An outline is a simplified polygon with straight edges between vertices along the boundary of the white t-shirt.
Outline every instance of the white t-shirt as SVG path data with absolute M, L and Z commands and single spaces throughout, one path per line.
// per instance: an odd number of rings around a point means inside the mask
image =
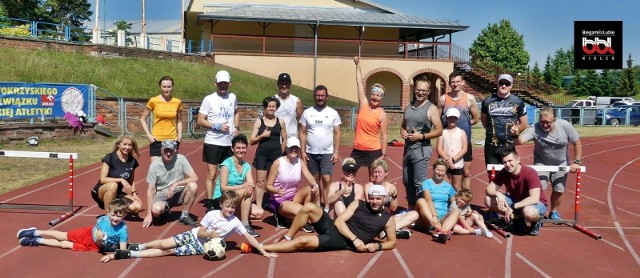
M 280 102 L 280 106 L 275 113 L 276 117 L 283 119 L 286 125 L 286 131 L 289 138 L 294 137 L 298 137 L 298 130 L 297 111 L 296 113 L 297 107 L 298 97 L 291 94 L 285 99 L 280 98 L 278 94 L 274 95 Z
M 237 234 L 242 235 L 246 232 L 246 228 L 242 225 L 241 221 L 234 215 L 233 215 L 228 218 L 224 218 L 220 209 L 207 212 L 201 221 L 200 225 L 205 227 L 207 230 L 211 230 L 216 232 L 219 237 L 224 240 L 231 235 L 232 232 L 236 232 Z M 197 237 L 199 227 L 191 229 L 192 234 Z M 198 238 L 198 239 L 202 245 L 207 240 L 202 238 Z
M 312 154 L 334 154 L 333 143 L 334 134 L 333 136 L 334 128 L 341 125 L 341 120 L 337 111 L 330 107 L 326 106 L 321 110 L 317 110 L 316 106 L 305 109 L 301 117 L 300 123 L 307 128 L 306 152 Z
M 215 92 L 205 97 L 200 107 L 199 113 L 207 115 L 207 119 L 210 123 L 217 124 L 226 124 L 230 127 L 228 132 L 217 131 L 212 128 L 207 130 L 204 143 L 220 146 L 231 146 L 231 142 L 235 128 L 234 119 L 237 106 L 237 100 L 235 94 L 228 92 L 224 97 L 220 97 L 217 92 Z

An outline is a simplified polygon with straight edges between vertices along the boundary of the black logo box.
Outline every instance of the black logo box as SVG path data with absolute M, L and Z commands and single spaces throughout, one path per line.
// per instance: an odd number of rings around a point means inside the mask
M 623 34 L 622 29 L 623 25 L 623 21 L 574 21 L 574 63 L 575 69 L 622 69 L 623 63 Z

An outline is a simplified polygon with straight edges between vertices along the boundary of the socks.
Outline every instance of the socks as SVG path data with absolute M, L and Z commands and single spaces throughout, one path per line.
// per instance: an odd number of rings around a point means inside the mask
M 181 216 L 182 217 L 189 217 L 189 211 L 182 211 Z
M 249 222 L 247 221 L 241 221 L 242 225 L 243 223 L 243 226 L 247 227 L 245 226 L 249 226 Z
M 39 230 L 35 230 L 33 233 L 33 236 L 36 237 L 41 237 L 41 232 Z
M 139 244 L 138 246 L 138 250 L 136 251 L 141 251 L 146 249 L 144 248 L 146 248 L 144 244 Z
M 130 254 L 131 252 L 131 257 L 133 257 L 137 258 L 141 257 L 141 252 L 139 251 L 131 251 Z

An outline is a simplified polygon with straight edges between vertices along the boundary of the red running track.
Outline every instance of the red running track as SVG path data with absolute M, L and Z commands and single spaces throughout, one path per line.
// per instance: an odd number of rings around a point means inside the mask
M 47 247 L 20 247 L 15 236 L 18 229 L 33 226 L 48 230 L 47 223 L 60 213 L 50 211 L 0 210 L 0 266 L 4 277 L 29 277 L 38 276 L 69 277 L 146 277 L 154 275 L 200 277 L 293 277 L 303 275 L 307 277 L 405 277 L 481 276 L 556 277 L 562 276 L 583 277 L 628 277 L 640 274 L 640 206 L 636 203 L 640 196 L 640 158 L 640 135 L 583 138 L 583 161 L 588 171 L 582 175 L 582 205 L 579 223 L 603 236 L 603 240 L 595 240 L 567 226 L 546 224 L 538 237 L 516 236 L 507 239 L 497 236 L 493 239 L 471 236 L 456 236 L 445 245 L 432 242 L 428 234 L 416 230 L 410 240 L 399 240 L 396 250 L 363 254 L 346 251 L 311 253 L 280 254 L 278 258 L 268 259 L 256 254 L 239 254 L 239 243 L 243 239 L 235 235 L 228 239 L 227 259 L 216 262 L 206 261 L 199 256 L 120 260 L 105 264 L 99 262 L 101 255 L 94 252 L 76 252 Z M 97 215 L 101 213 L 91 198 L 89 192 L 98 179 L 100 164 L 96 164 L 75 170 L 75 195 L 76 215 L 53 228 L 64 231 L 94 224 Z M 64 205 L 67 201 L 67 177 L 63 175 L 0 196 L 0 203 L 7 203 Z M 175 222 L 143 229 L 140 222 L 127 221 L 131 241 L 140 242 L 167 237 L 184 231 L 188 228 Z M 474 153 L 472 190 L 476 193 L 472 204 L 481 206 L 487 180 L 481 147 L 475 147 Z M 179 151 L 187 156 L 201 179 L 198 200 L 203 199 L 206 168 L 201 159 L 201 142 L 185 142 Z M 402 148 L 389 148 L 390 173 L 388 179 L 398 184 L 403 199 L 401 175 Z M 259 241 L 268 243 L 285 232 L 274 227 L 273 217 L 269 216 L 262 221 L 253 221 L 261 235 Z M 573 201 L 575 190 L 575 175 L 571 175 L 560 213 L 566 217 L 573 215 Z M 142 150 L 141 165 L 136 176 L 138 191 L 145 192 L 145 182 L 149 161 L 147 148 Z M 532 144 L 517 147 L 524 164 L 532 164 Z M 197 203 L 191 212 L 201 218 L 205 210 Z M 344 158 L 350 154 L 351 146 L 343 146 L 340 151 Z M 362 170 L 357 177 L 361 183 L 367 179 Z M 255 147 L 252 147 L 248 157 L 252 157 Z M 407 205 L 402 198 L 401 205 Z

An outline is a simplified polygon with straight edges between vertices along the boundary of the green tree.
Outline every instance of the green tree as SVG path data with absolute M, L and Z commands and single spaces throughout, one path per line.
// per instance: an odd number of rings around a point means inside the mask
M 0 4 L 2 4 L 6 10 L 8 17 L 29 20 L 40 20 L 40 6 L 41 0 L 23 0 L 19 1 L 13 0 L 0 0 Z
M 621 74 L 620 81 L 617 91 L 619 96 L 633 96 L 640 93 L 640 89 L 638 85 L 637 77 L 637 73 L 635 69 L 632 64 L 633 61 L 630 53 L 627 62 L 627 68 L 623 69 Z
M 601 92 L 603 96 L 613 96 L 616 94 L 615 89 L 614 91 L 617 82 L 612 71 L 608 69 L 604 69 L 600 74 L 598 80 L 599 87 Z
M 525 50 L 525 45 L 523 36 L 516 31 L 512 26 L 510 20 L 504 19 L 497 23 L 489 24 L 474 41 L 469 50 L 471 56 L 475 59 L 489 60 L 502 68 L 508 72 L 512 73 L 525 72 L 531 55 Z
M 88 20 L 92 14 L 90 10 L 91 5 L 88 0 L 43 0 L 41 8 L 43 15 L 47 20 L 46 21 L 60 24 L 76 26 L 82 26 L 84 22 Z
M 577 70 L 574 78 L 571 84 L 570 89 L 571 93 L 578 96 L 603 96 L 602 92 L 598 86 L 599 78 L 597 73 L 593 70 Z
M 532 84 L 538 88 L 543 81 L 543 74 L 540 69 L 538 62 L 536 61 L 532 70 L 531 71 L 531 76 Z
M 117 38 L 117 31 L 120 30 L 124 30 L 125 32 L 125 41 L 127 46 L 131 45 L 132 43 L 132 39 L 128 36 L 130 36 L 130 32 L 129 31 L 132 27 L 132 23 L 128 23 L 128 22 L 124 20 L 121 20 L 114 23 L 114 26 L 116 26 L 116 29 L 108 32 L 108 35 L 112 37 Z M 114 45 L 117 45 L 117 40 L 118 39 L 114 40 Z

